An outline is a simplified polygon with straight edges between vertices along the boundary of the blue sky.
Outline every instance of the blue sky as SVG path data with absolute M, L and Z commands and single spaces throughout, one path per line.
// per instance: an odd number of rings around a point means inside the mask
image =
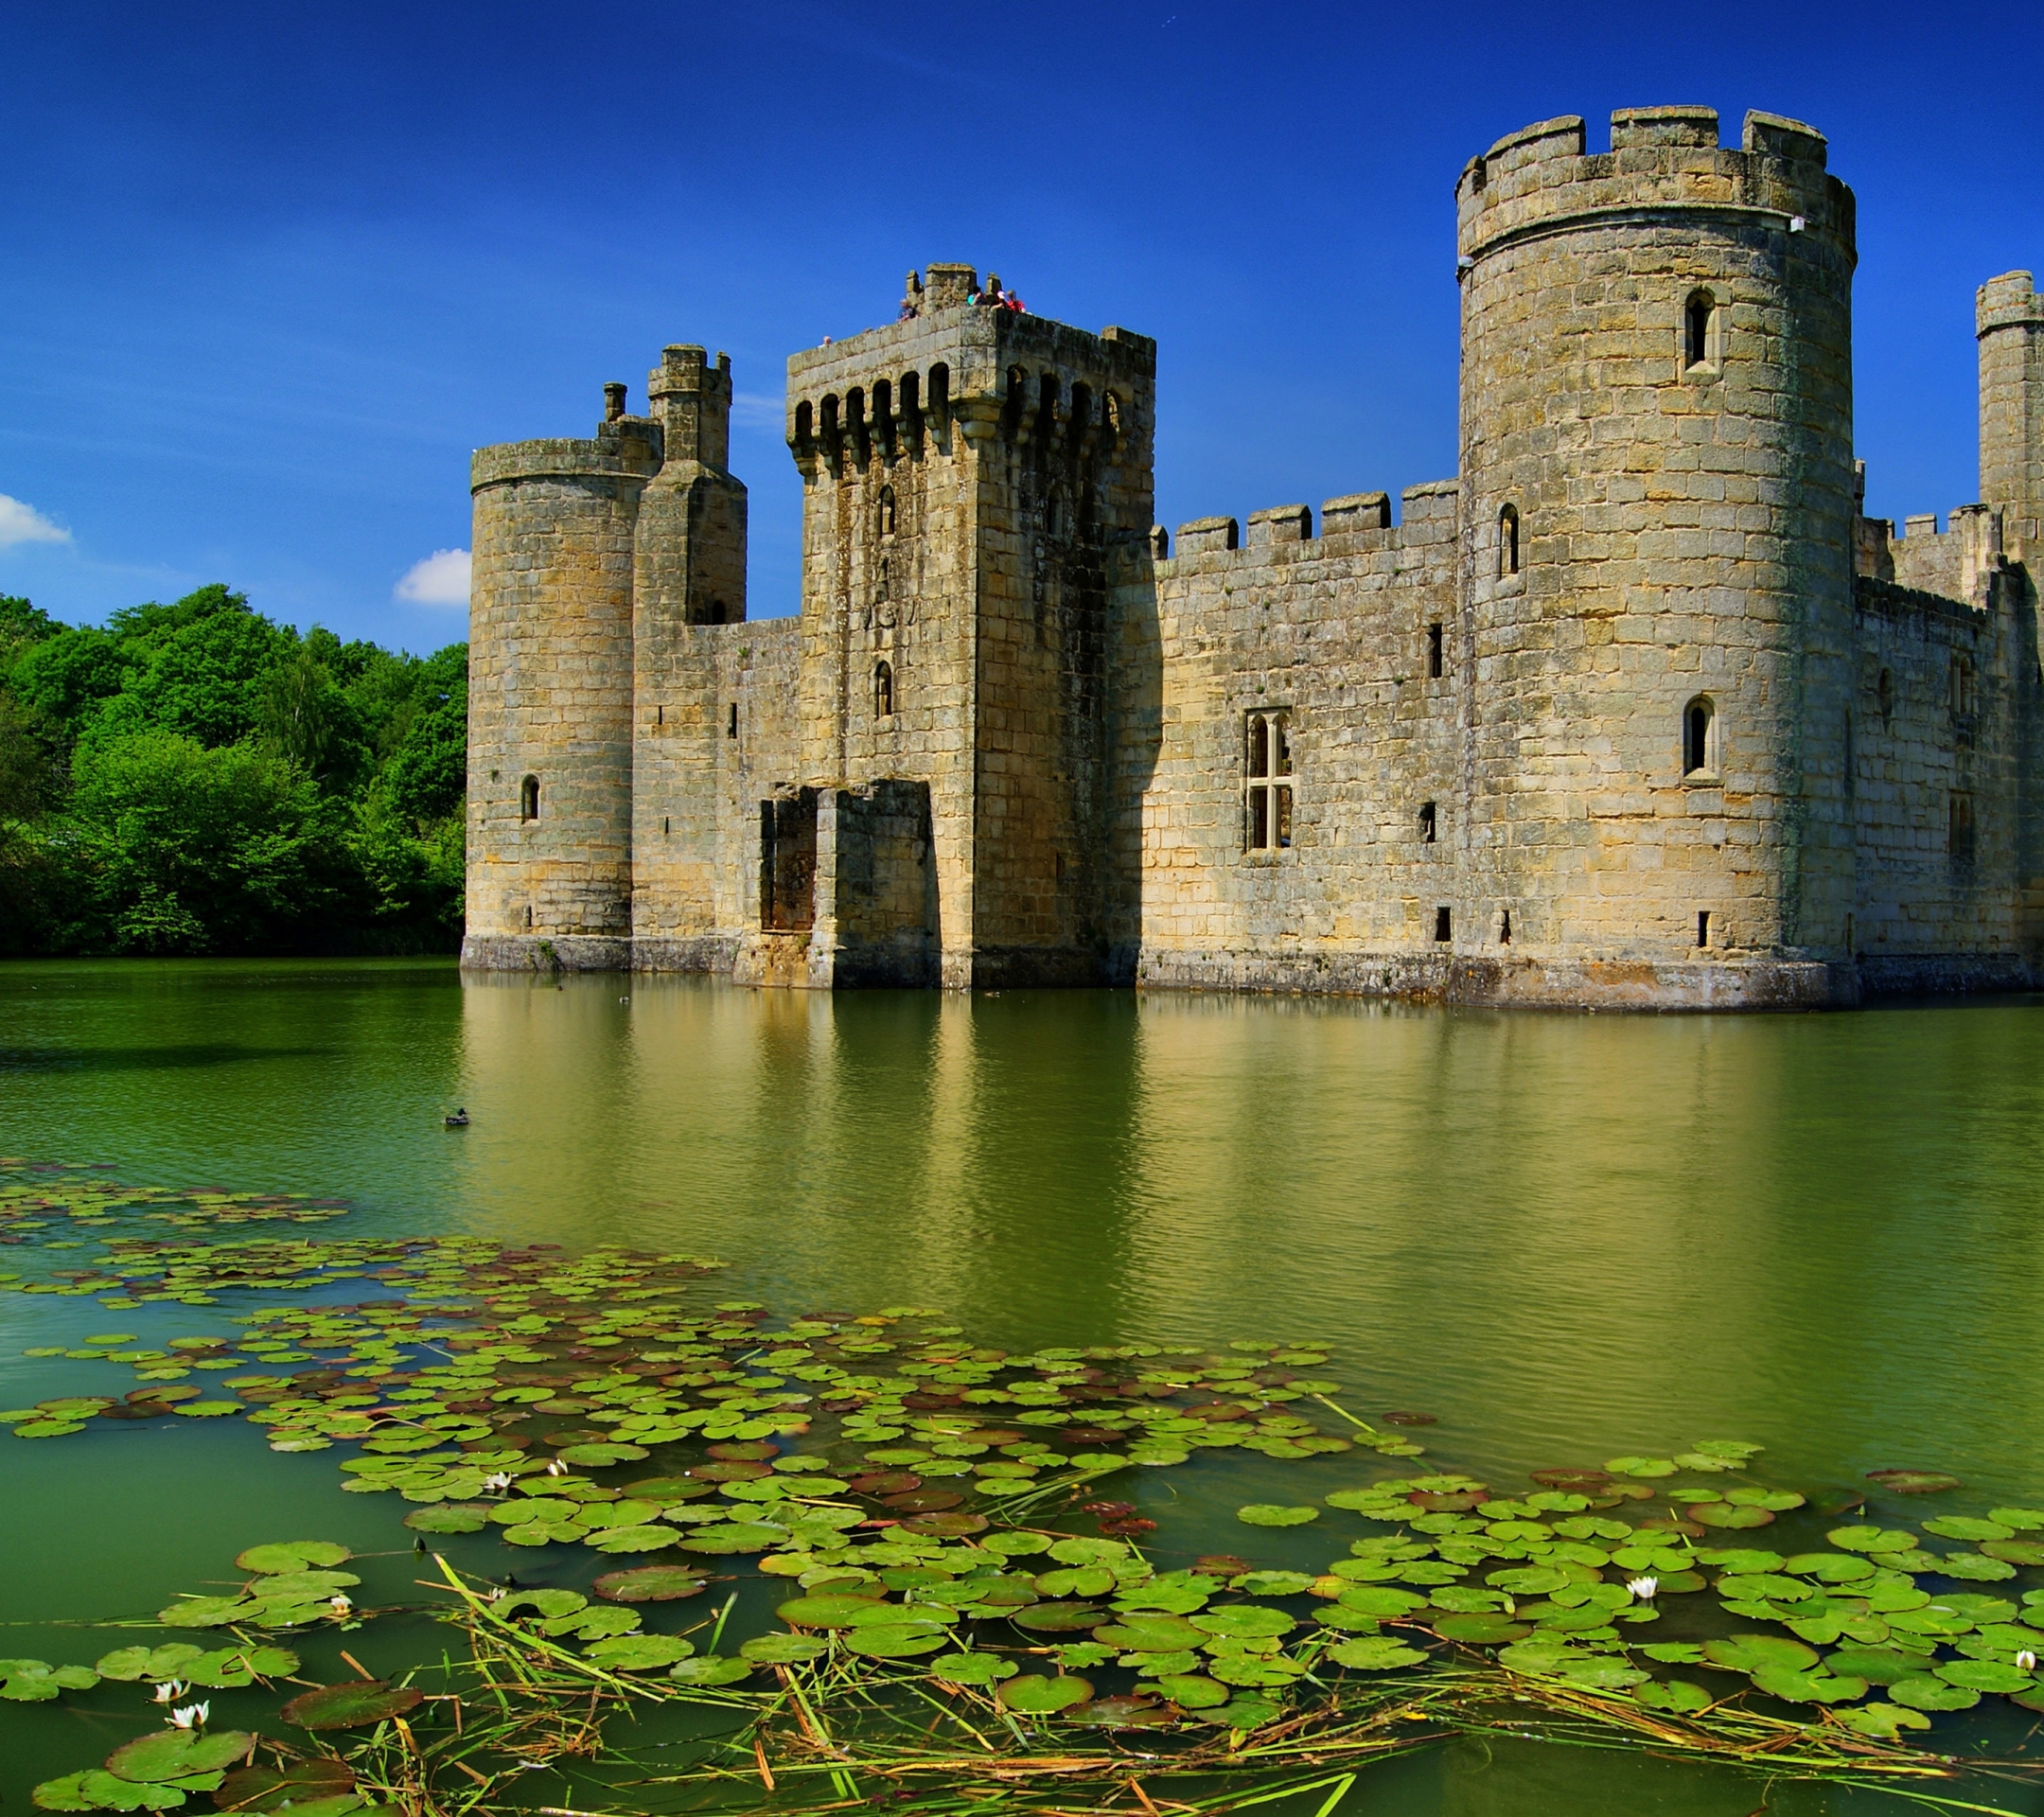
M 2035 9 L 1700 6 L 1380 8 L 1153 4 L 710 5 L 139 6 L 72 1 L 9 13 L 0 99 L 0 585 L 73 622 L 224 579 L 276 617 L 423 650 L 463 634 L 461 608 L 396 595 L 414 564 L 468 542 L 467 453 L 492 440 L 590 432 L 607 379 L 627 379 L 636 409 L 661 345 L 689 340 L 731 352 L 739 398 L 732 464 L 751 490 L 751 614 L 793 609 L 799 553 L 797 480 L 781 440 L 782 371 L 789 351 L 890 319 L 907 268 L 955 258 L 1000 272 L 1036 310 L 1094 328 L 1114 321 L 1159 337 L 1158 509 L 1163 521 L 1417 483 L 1453 473 L 1456 364 L 1452 185 L 1465 159 L 1524 122 L 1581 113 L 1596 148 L 1616 105 L 1714 104 L 1732 142 L 1749 106 L 1813 122 L 1859 199 L 1857 437 L 1877 515 L 1949 509 L 1976 493 L 1972 290 L 1993 273 L 2044 266 L 2044 124 L 2023 83 L 2035 51 Z

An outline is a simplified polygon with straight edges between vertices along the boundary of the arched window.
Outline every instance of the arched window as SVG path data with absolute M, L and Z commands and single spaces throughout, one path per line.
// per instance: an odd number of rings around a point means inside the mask
M 884 538 L 893 537 L 896 527 L 896 510 L 895 496 L 891 485 L 882 487 L 879 494 L 876 514 L 876 526 L 878 534 Z
M 1507 503 L 1501 510 L 1499 521 L 1499 577 L 1504 578 L 1518 574 L 1521 571 L 1520 520 L 1515 505 Z
M 1697 697 L 1684 708 L 1683 725 L 1683 767 L 1684 776 L 1714 775 L 1717 769 L 1717 751 L 1715 712 L 1713 703 L 1706 697 Z
M 526 775 L 520 784 L 520 817 L 521 821 L 531 821 L 538 819 L 539 807 L 539 785 L 537 776 Z
M 1683 330 L 1683 352 L 1684 371 L 1714 369 L 1718 362 L 1718 319 L 1716 300 L 1708 290 L 1700 290 L 1691 293 L 1685 305 Z
M 1957 717 L 1970 717 L 1976 712 L 1975 673 L 1971 657 L 1955 653 L 1950 662 L 1951 713 Z
M 873 674 L 873 700 L 875 716 L 883 718 L 891 716 L 894 711 L 894 679 L 891 665 L 883 659 L 876 664 Z

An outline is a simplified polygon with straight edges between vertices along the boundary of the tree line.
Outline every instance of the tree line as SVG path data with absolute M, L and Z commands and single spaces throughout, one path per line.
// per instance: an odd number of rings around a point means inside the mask
M 54 955 L 452 952 L 462 937 L 467 646 L 457 643 L 423 659 L 273 623 L 224 585 L 211 585 L 168 605 L 150 603 L 115 612 L 104 627 L 62 626 L 26 599 L 0 595 L 0 953 Z

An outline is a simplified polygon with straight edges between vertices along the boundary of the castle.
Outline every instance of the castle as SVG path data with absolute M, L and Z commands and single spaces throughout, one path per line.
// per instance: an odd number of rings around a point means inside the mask
M 1459 474 L 1389 497 L 1374 492 L 1154 528 L 1154 342 L 992 307 L 964 265 L 912 274 L 901 320 L 789 360 L 786 440 L 804 485 L 800 616 L 746 621 L 747 491 L 728 468 L 730 361 L 669 346 L 636 416 L 614 383 L 594 437 L 492 446 L 474 456 L 467 965 L 703 971 L 794 986 L 1099 984 L 1402 995 L 1462 1002 L 1659 1008 L 1848 1005 L 1874 992 L 2026 988 L 2044 961 L 2044 689 L 2035 620 L 2044 519 L 2044 303 L 2020 271 L 1978 291 L 1982 503 L 1893 525 L 1864 518 L 1853 448 L 1850 312 L 1855 203 L 1810 127 L 1756 112 L 1729 150 L 1711 109 L 1621 110 L 1598 153 L 1575 116 L 1528 126 L 1468 163 L 1456 185 L 1461 333 Z

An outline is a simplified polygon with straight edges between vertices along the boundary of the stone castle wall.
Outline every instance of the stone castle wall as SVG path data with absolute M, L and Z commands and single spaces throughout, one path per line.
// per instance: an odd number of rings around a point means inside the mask
M 1472 1002 L 1662 1008 L 1851 1003 L 1864 991 L 2022 986 L 2044 953 L 2044 692 L 2031 566 L 2044 520 L 2044 308 L 2020 272 L 1980 290 L 1983 503 L 1893 528 L 1859 515 L 1850 376 L 1854 203 L 1810 128 L 1755 113 L 1731 148 L 1709 109 L 1623 109 L 1599 152 L 1574 117 L 1514 132 L 1466 167 L 1456 186 L 1463 354 L 1458 477 L 1382 493 L 1154 529 L 1154 344 L 978 305 L 969 267 L 913 273 L 902 321 L 789 361 L 786 437 L 804 487 L 800 616 L 747 622 L 745 488 L 728 469 L 729 361 L 669 347 L 636 418 L 614 385 L 595 438 L 487 449 L 476 457 L 468 962 L 718 970 L 760 985 L 1089 983 L 1402 994 Z

